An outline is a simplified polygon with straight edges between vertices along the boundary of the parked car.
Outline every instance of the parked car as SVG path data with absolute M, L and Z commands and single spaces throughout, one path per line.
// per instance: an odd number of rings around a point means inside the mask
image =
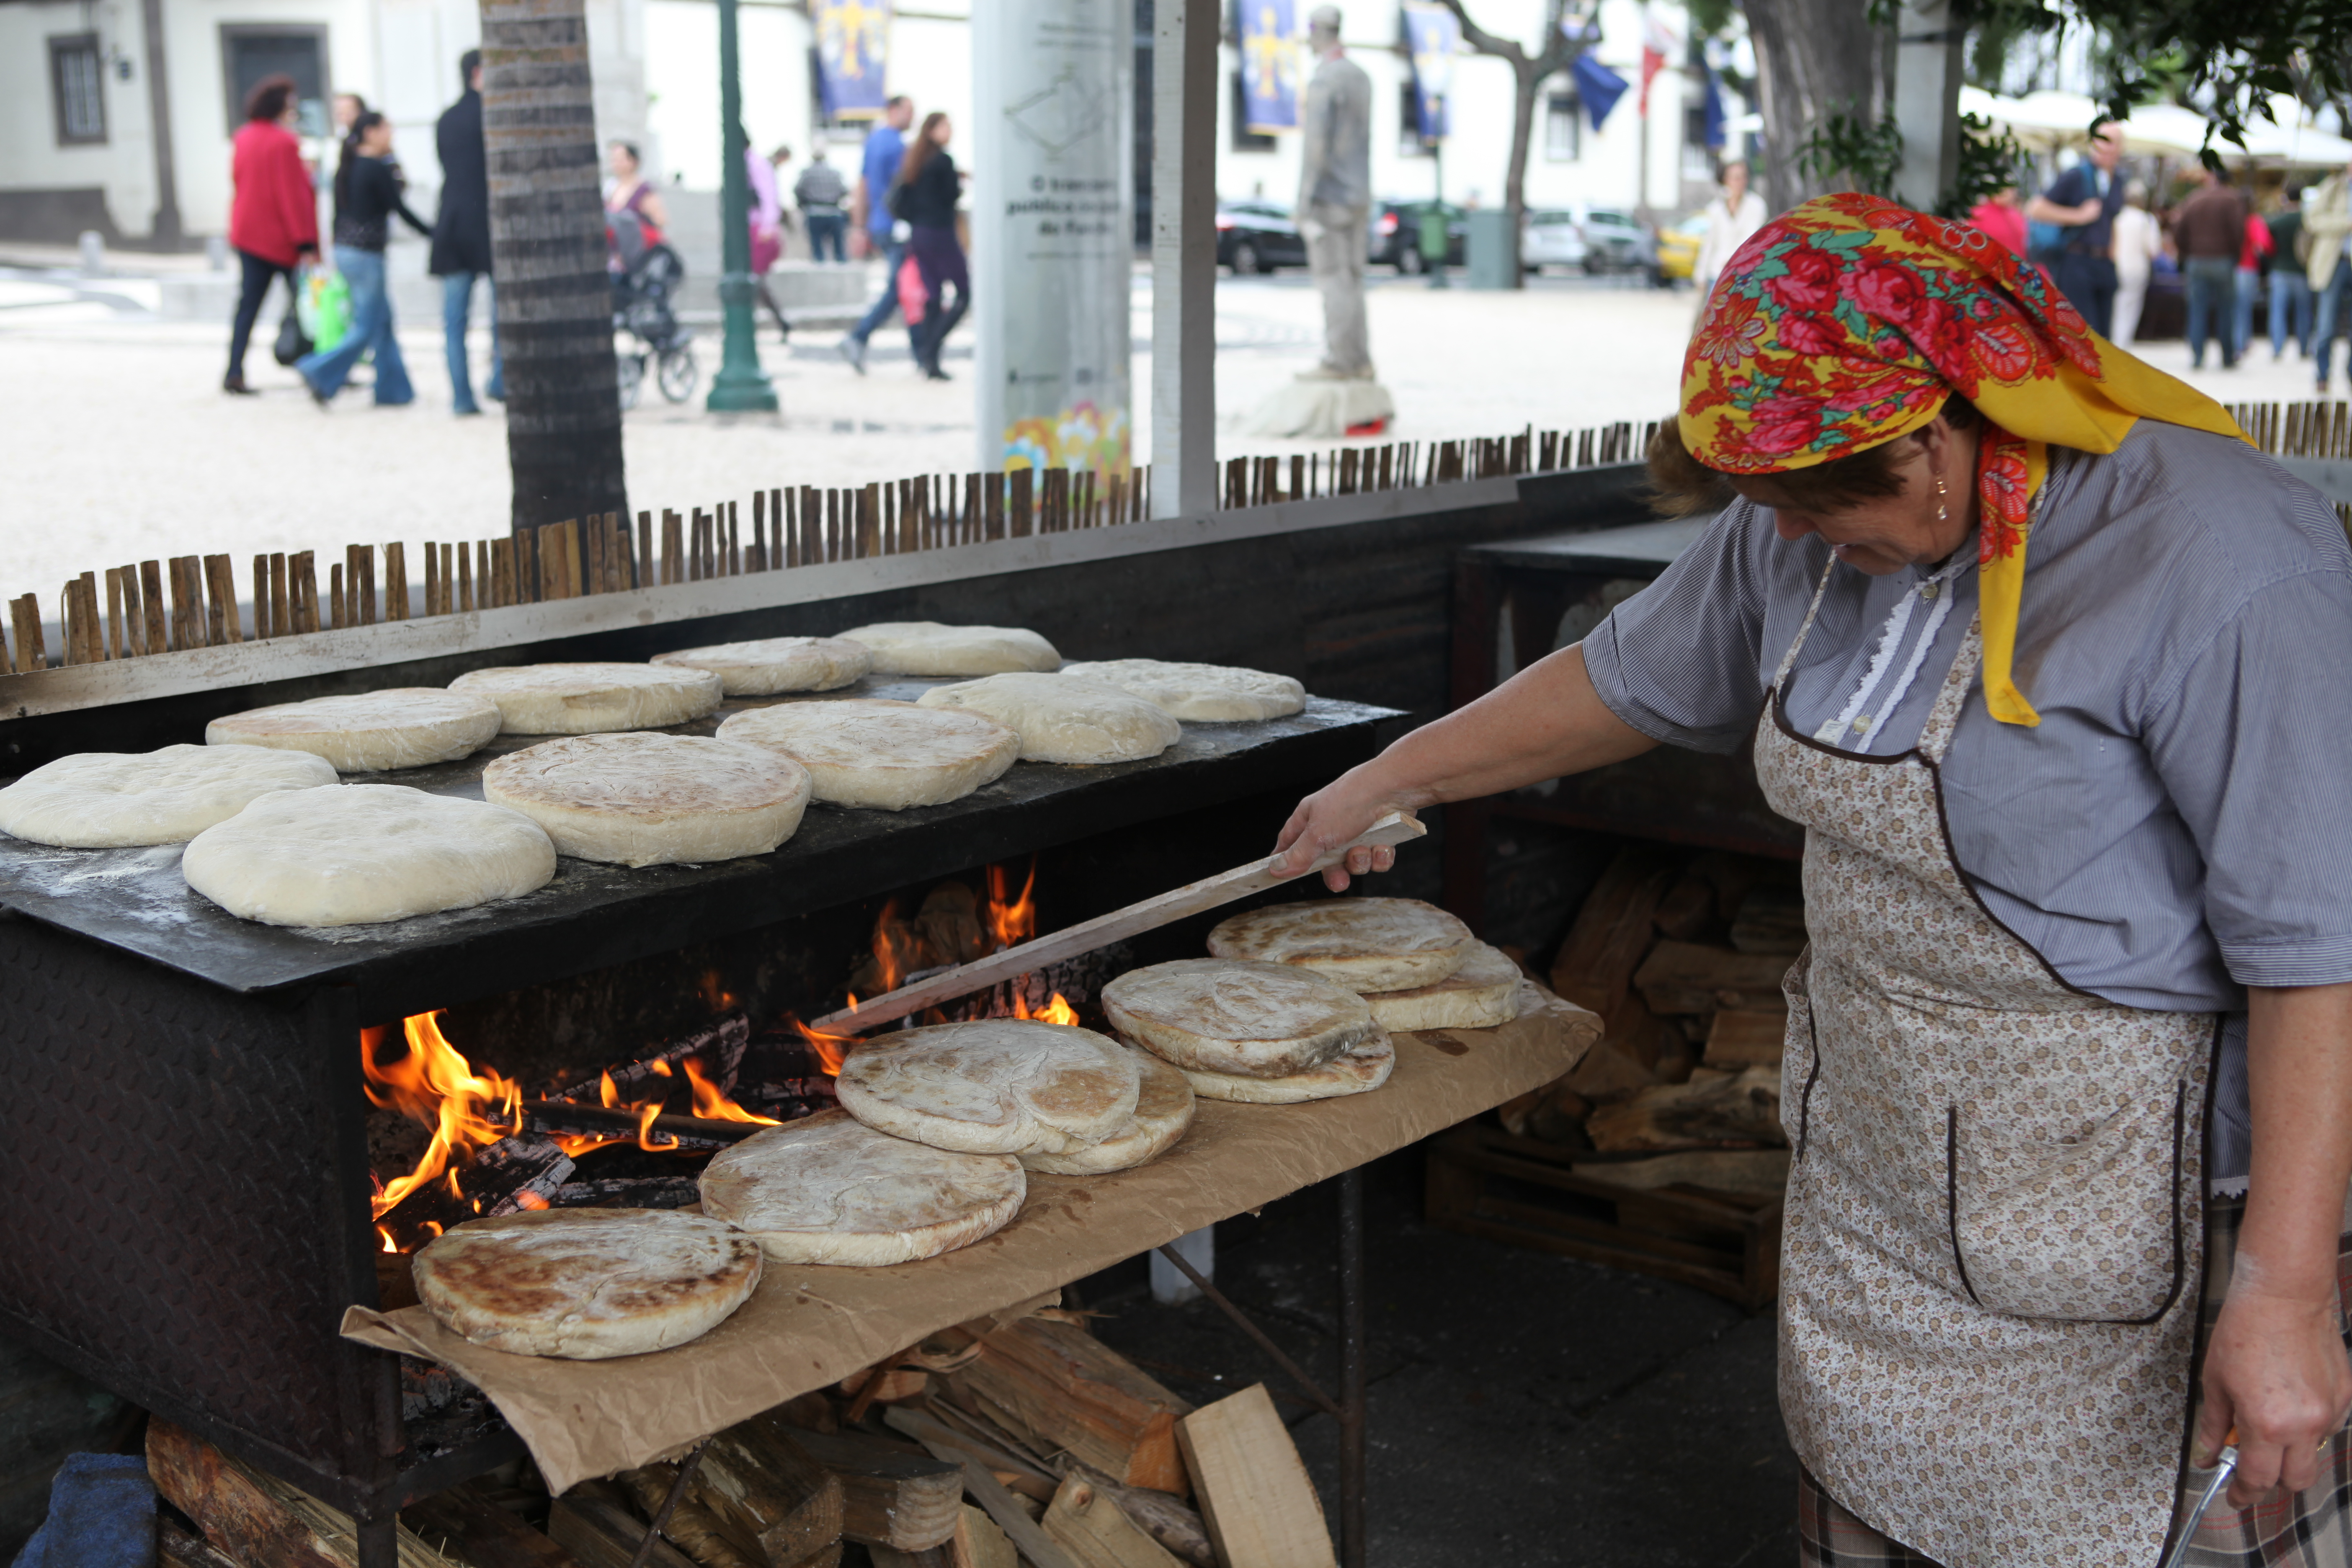
M 1547 265 L 1583 268 L 1590 252 L 1582 229 L 1573 213 L 1559 209 L 1532 210 L 1528 214 L 1521 247 L 1522 266 L 1531 273 Z
M 1658 242 L 1649 227 L 1622 210 L 1573 204 L 1530 213 L 1523 234 L 1522 262 L 1530 270 L 1546 264 L 1575 266 L 1591 274 L 1638 272 L 1658 280 Z
M 1687 280 L 1694 277 L 1696 258 L 1709 220 L 1703 211 L 1660 233 L 1657 239 L 1658 276 L 1662 281 Z
M 1218 262 L 1241 277 L 1270 271 L 1279 267 L 1301 267 L 1307 265 L 1305 242 L 1287 209 L 1262 197 L 1219 203 L 1215 222 L 1218 237 Z
M 1391 266 L 1402 275 L 1419 275 L 1427 265 L 1420 248 L 1420 224 L 1429 202 L 1385 200 L 1376 204 L 1370 226 L 1368 260 L 1372 264 Z M 1447 266 L 1463 266 L 1466 257 L 1466 225 L 1464 209 L 1452 204 L 1440 204 L 1447 227 Z

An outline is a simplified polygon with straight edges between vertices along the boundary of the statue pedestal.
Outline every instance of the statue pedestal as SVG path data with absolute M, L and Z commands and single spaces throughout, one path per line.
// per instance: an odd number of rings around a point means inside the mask
M 1395 418 L 1395 405 L 1390 393 L 1377 381 L 1367 379 L 1327 379 L 1307 374 L 1277 390 L 1251 415 L 1244 424 L 1244 433 L 1256 437 L 1335 438 L 1343 437 L 1349 427 Z

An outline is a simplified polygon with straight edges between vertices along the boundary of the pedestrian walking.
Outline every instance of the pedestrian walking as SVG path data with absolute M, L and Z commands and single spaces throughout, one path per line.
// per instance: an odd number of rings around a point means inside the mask
M 2260 215 L 2250 211 L 2246 219 L 2245 235 L 2235 275 L 2233 339 L 2242 358 L 2251 351 L 2254 307 L 2261 292 L 2263 268 L 2272 252 L 2273 243 L 2266 223 Z
M 2283 359 L 2285 343 L 2291 335 L 2303 357 L 2310 356 L 2313 300 L 2305 268 L 2308 248 L 2299 191 L 2291 184 L 2282 192 L 2282 208 L 2267 220 L 2274 247 L 2270 273 L 2269 334 L 2275 362 Z
M 348 334 L 333 349 L 313 352 L 295 365 L 322 408 L 341 390 L 362 354 L 373 354 L 375 403 L 379 406 L 403 405 L 414 400 L 414 393 L 397 340 L 383 258 L 391 218 L 396 215 L 419 235 L 430 238 L 434 229 L 406 205 L 390 159 L 394 131 L 383 114 L 368 110 L 354 120 L 335 174 L 334 260 L 351 293 L 351 321 Z
M 2315 391 L 2325 396 L 2329 389 L 2333 340 L 2352 322 L 2352 312 L 2347 311 L 2347 289 L 2352 289 L 2352 258 L 2347 258 L 2347 245 L 2352 245 L 2352 165 L 2325 180 L 2305 206 L 2305 229 L 2310 239 L 2305 251 L 2307 278 L 2315 300 L 2314 350 Z
M 885 121 L 868 133 L 863 153 L 860 180 L 854 197 L 855 241 L 861 256 L 878 252 L 885 258 L 884 283 L 880 295 L 864 317 L 841 341 L 838 352 L 863 375 L 869 338 L 898 308 L 897 276 L 906 253 L 906 243 L 898 237 L 897 221 L 890 209 L 889 194 L 907 154 L 905 133 L 914 119 L 911 100 L 902 95 L 891 98 L 885 106 Z M 909 325 L 910 346 L 916 340 Z
M 757 300 L 767 307 L 779 328 L 780 337 L 789 341 L 791 328 L 770 288 L 768 275 L 782 252 L 782 211 L 773 163 L 752 149 L 748 135 L 739 122 L 738 132 L 743 142 L 747 180 L 751 199 L 746 219 L 750 231 L 750 258 Z M 787 150 L 779 149 L 784 157 L 790 157 Z
M 2003 245 L 2023 259 L 2028 252 L 2028 226 L 2017 186 L 2006 185 L 1970 210 L 1969 220 L 1971 224 Z
M 492 365 L 484 394 L 493 401 L 503 401 L 502 355 L 499 336 L 488 214 L 479 49 L 469 49 L 460 58 L 461 97 L 439 119 L 435 135 L 444 178 L 429 258 L 429 273 L 442 279 L 446 355 L 456 415 L 471 416 L 481 412 L 473 395 L 467 347 L 475 283 L 482 284 L 491 334 Z
M 232 196 L 228 237 L 240 260 L 240 289 L 222 389 L 235 395 L 250 395 L 243 369 L 252 331 L 273 279 L 286 279 L 290 310 L 295 289 L 294 269 L 304 258 L 316 259 L 319 248 L 315 195 L 295 134 L 296 85 L 290 76 L 272 75 L 257 83 L 246 100 L 246 121 L 232 142 Z
M 813 153 L 811 163 L 794 184 L 794 198 L 809 239 L 813 260 L 824 261 L 828 247 L 835 263 L 845 262 L 845 234 L 848 219 L 845 205 L 849 192 L 841 172 L 829 163 L 825 148 L 820 143 Z
M 908 254 L 918 269 L 923 287 L 922 318 L 909 328 L 918 367 L 929 380 L 950 380 L 940 362 L 946 337 L 962 319 L 969 306 L 971 289 L 966 259 L 954 226 L 962 182 L 947 147 L 953 131 L 948 115 L 935 111 L 926 117 L 917 139 L 908 149 L 898 175 L 894 206 L 908 226 Z M 952 309 L 945 308 L 945 289 L 951 283 L 957 292 Z
M 2062 234 L 2053 278 L 2069 302 L 2102 337 L 2111 333 L 2118 272 L 2112 258 L 2113 219 L 2124 202 L 2124 183 L 2116 172 L 2123 153 L 2122 129 L 2114 121 L 2102 121 L 2094 129 L 2084 160 L 2061 174 L 2047 190 L 2026 204 L 2028 220 L 2058 226 Z
M 641 228 L 645 244 L 649 247 L 663 242 L 667 213 L 659 194 L 642 177 L 642 161 L 638 147 L 630 142 L 614 141 L 608 146 L 607 163 L 610 174 L 604 203 L 608 215 L 627 212 L 635 216 Z
M 2125 203 L 2115 216 L 2113 246 L 2117 279 L 2112 341 L 2119 347 L 2129 347 L 2136 337 L 2156 258 L 2164 253 L 2165 241 L 2161 225 L 2149 209 L 2150 193 L 2144 182 L 2135 179 L 2126 183 Z
M 2224 368 L 2234 368 L 2238 359 L 2229 318 L 2238 258 L 2245 244 L 2247 208 L 2225 178 L 2200 169 L 2189 175 L 2202 185 L 2176 209 L 2172 222 L 2175 247 L 2180 258 L 2187 292 L 2187 333 L 2194 367 L 2202 368 L 2208 338 L 2219 341 Z
M 1704 208 L 1705 227 L 1695 260 L 1694 276 L 1702 307 L 1723 268 L 1737 251 L 1767 220 L 1768 215 L 1762 197 L 1750 188 L 1750 169 L 1743 159 L 1726 163 L 1720 176 L 1720 191 Z

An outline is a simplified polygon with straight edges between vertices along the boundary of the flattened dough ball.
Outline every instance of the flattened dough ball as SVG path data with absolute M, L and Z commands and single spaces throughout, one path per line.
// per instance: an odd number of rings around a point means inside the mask
M 1195 1093 L 1181 1070 L 1147 1050 L 1132 1050 L 1140 1073 L 1138 1104 L 1130 1122 L 1101 1142 L 1055 1154 L 1033 1152 L 1019 1156 L 1025 1169 L 1045 1173 L 1076 1175 L 1106 1173 L 1135 1168 L 1153 1160 L 1175 1145 L 1192 1123 L 1197 1108 Z
M 1301 712 L 1306 696 L 1303 684 L 1293 678 L 1244 668 L 1136 658 L 1066 664 L 1061 667 L 1063 676 L 1099 681 L 1118 688 L 1154 704 L 1180 721 L 1201 722 L 1263 721 Z
M 404 688 L 329 697 L 257 709 L 211 721 L 205 738 L 209 746 L 236 744 L 310 752 L 344 773 L 409 768 L 457 760 L 479 749 L 499 732 L 504 718 L 496 704 L 475 693 L 438 688 Z
M 666 727 L 706 716 L 719 707 L 722 698 L 721 678 L 709 670 L 617 662 L 583 662 L 501 667 L 469 671 L 450 683 L 450 689 L 471 693 L 495 703 L 503 716 L 502 732 L 513 734 L 581 734 Z
M 1112 686 L 1056 674 L 1011 673 L 932 689 L 918 699 L 921 707 L 977 712 L 1013 730 L 1021 739 L 1021 761 L 1095 765 L 1158 756 L 1181 738 L 1181 724 L 1156 706 Z
M 389 921 L 516 897 L 544 885 L 555 872 L 556 851 L 547 834 L 530 819 L 507 807 L 391 784 L 355 784 L 262 796 L 234 817 L 199 834 L 182 857 L 187 886 L 240 918 L 283 926 L 324 927 Z
M 724 1321 L 753 1294 L 763 1268 L 759 1244 L 719 1220 L 673 1211 L 583 1208 L 542 1210 L 466 1222 L 452 1228 L 415 1254 L 413 1274 L 419 1300 L 441 1324 L 474 1343 L 516 1353 L 593 1361 L 666 1349 L 691 1342 Z
M 889 1033 L 850 1048 L 835 1081 L 842 1107 L 869 1127 L 944 1149 L 983 1153 L 1057 1153 L 1100 1142 L 1120 1131 L 1136 1116 L 1141 1072 L 1130 1053 L 1102 1035 L 1083 1028 L 1013 1019 L 992 1019 L 932 1026 Z
M 765 749 L 712 738 L 636 732 L 566 737 L 541 742 L 493 761 L 483 773 L 485 799 L 520 812 L 544 829 L 562 856 L 629 866 L 713 862 L 770 852 L 796 832 L 812 794 L 810 771 L 790 757 Z
M 1402 1032 L 1444 1028 L 1490 1028 L 1509 1022 L 1518 1016 L 1522 974 L 1517 965 L 1498 949 L 1482 942 L 1474 942 L 1461 968 L 1442 982 L 1409 990 L 1370 994 L 1365 997 L 1374 1016 L 1388 1030 Z
M 1212 930 L 1206 945 L 1214 956 L 1280 963 L 1311 970 L 1360 993 L 1407 990 L 1434 984 L 1460 969 L 1475 940 L 1465 925 L 1452 914 L 1418 900 L 1348 897 L 1270 906 L 1229 918 Z
M 1025 1173 L 1010 1155 L 956 1152 L 892 1137 L 835 1109 L 755 1134 L 714 1156 L 700 1179 L 704 1213 L 737 1226 L 778 1263 L 877 1267 L 927 1258 L 982 1240 L 1014 1218 L 1025 1195 Z
M 1295 1103 L 1368 1092 L 1384 1085 L 1393 1070 L 1395 1053 L 1390 1036 L 1376 1026 L 1376 1033 L 1328 1061 L 1297 1074 L 1273 1079 L 1219 1074 L 1184 1068 L 1186 1078 L 1199 1097 L 1235 1102 L 1267 1104 Z
M 314 789 L 337 783 L 333 765 L 317 756 L 254 749 L 176 744 L 144 753 L 85 752 L 64 757 L 31 771 L 0 792 L 0 831 L 26 841 L 65 847 L 121 847 L 184 842 L 238 814 L 263 795 Z
M 867 673 L 872 664 L 872 653 L 865 645 L 844 638 L 788 637 L 721 644 L 660 654 L 652 658 L 653 664 L 711 671 L 719 675 L 726 696 L 754 696 L 834 689 L 851 685 Z
M 1001 777 L 1019 756 L 1021 742 L 1015 732 L 981 715 L 875 698 L 782 704 L 733 715 L 719 725 L 719 739 L 783 752 L 805 765 L 813 775 L 815 799 L 837 805 L 895 810 L 952 802 Z
M 1041 635 L 1026 629 L 981 626 L 952 626 L 935 622 L 875 623 L 841 633 L 841 637 L 866 645 L 872 652 L 874 673 L 924 677 L 981 676 L 1011 671 L 1053 671 L 1060 666 L 1060 656 Z
M 1248 1077 L 1276 1078 L 1307 1070 L 1329 1060 L 1378 1030 L 1371 1009 L 1362 996 L 1320 975 L 1282 964 L 1212 958 L 1170 962 L 1129 972 L 1103 986 L 1100 1000 L 1119 1032 L 1183 1068 Z

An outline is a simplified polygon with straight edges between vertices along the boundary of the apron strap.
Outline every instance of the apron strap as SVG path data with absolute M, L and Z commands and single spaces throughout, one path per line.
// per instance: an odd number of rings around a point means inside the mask
M 1975 684 L 1981 667 L 1983 647 L 1980 611 L 1969 623 L 1921 733 L 1916 750 L 1931 762 L 1940 764 L 1948 750 L 1969 690 Z
M 1832 576 L 1839 562 L 1832 553 L 1825 565 L 1807 611 L 1794 639 L 1782 658 L 1771 684 L 1771 689 L 1775 694 L 1786 680 L 1813 626 Z

